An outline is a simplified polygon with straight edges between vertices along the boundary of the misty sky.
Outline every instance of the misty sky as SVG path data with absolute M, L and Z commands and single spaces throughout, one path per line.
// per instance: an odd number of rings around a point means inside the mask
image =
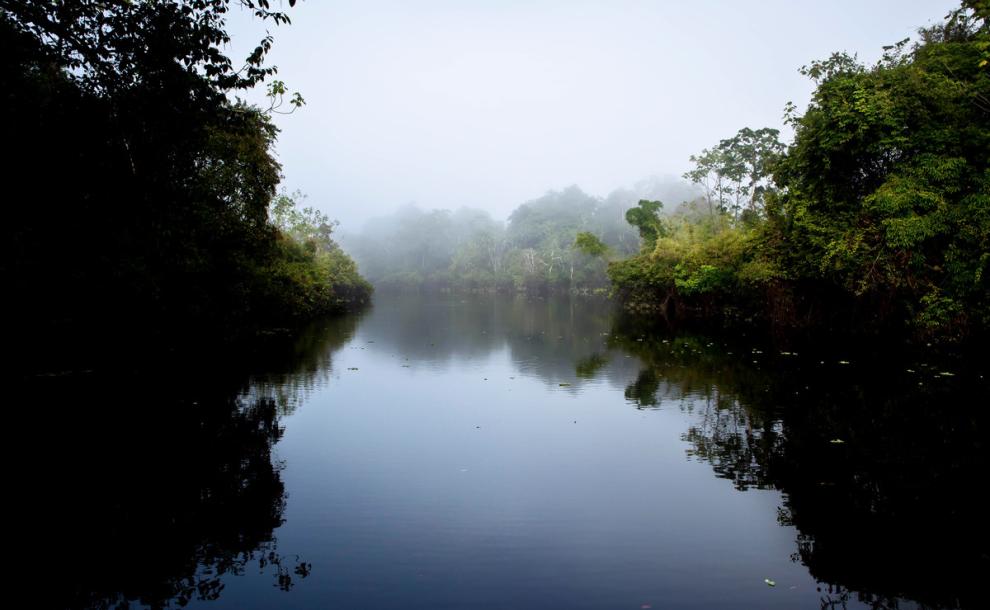
M 598 196 L 651 175 L 681 175 L 688 167 L 688 156 L 745 127 L 782 127 L 783 106 L 789 99 L 804 108 L 812 87 L 797 69 L 838 49 L 858 53 L 861 59 L 874 62 L 885 45 L 913 35 L 917 27 L 938 21 L 959 2 L 948 0 L 716 1 L 554 0 L 538 1 L 345 1 L 307 0 L 291 9 L 292 26 L 274 28 L 275 48 L 271 56 L 288 88 L 302 92 L 308 105 L 291 116 L 276 117 L 282 131 L 277 148 L 289 190 L 302 190 L 310 203 L 342 221 L 344 230 L 357 230 L 366 219 L 412 201 L 424 207 L 482 207 L 503 218 L 521 202 L 574 183 Z M 241 12 L 231 19 L 232 56 L 241 58 L 265 30 Z

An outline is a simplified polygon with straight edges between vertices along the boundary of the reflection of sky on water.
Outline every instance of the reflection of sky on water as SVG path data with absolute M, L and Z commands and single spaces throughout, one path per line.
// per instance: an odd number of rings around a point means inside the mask
M 105 396 L 102 411 L 65 413 L 65 431 L 47 433 L 65 456 L 65 472 L 48 486 L 81 510 L 60 516 L 52 547 L 97 549 L 76 578 L 62 577 L 65 585 L 95 599 L 163 600 L 214 598 L 202 607 L 521 608 L 915 607 L 912 598 L 936 607 L 971 607 L 979 599 L 987 529 L 976 498 L 985 468 L 984 416 L 970 408 L 987 389 L 970 370 L 943 376 L 932 364 L 904 366 L 894 359 L 849 365 L 692 335 L 669 335 L 619 315 L 604 300 L 502 296 L 381 296 L 366 314 L 321 321 L 291 344 L 272 343 L 246 377 L 197 364 L 195 374 L 172 370 L 161 376 L 115 379 L 106 393 L 97 379 L 39 381 L 36 402 Z M 147 387 L 160 391 L 138 402 Z

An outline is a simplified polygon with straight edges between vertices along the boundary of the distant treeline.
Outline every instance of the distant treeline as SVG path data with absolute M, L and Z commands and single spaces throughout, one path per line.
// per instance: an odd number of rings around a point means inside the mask
M 486 212 L 466 207 L 456 210 L 424 210 L 414 205 L 403 206 L 393 214 L 370 221 L 360 234 L 341 234 L 340 241 L 358 262 L 363 273 L 376 287 L 386 289 L 461 289 L 534 292 L 607 290 L 609 284 L 605 262 L 574 247 L 576 236 L 582 232 L 594 232 L 617 253 L 628 256 L 640 251 L 640 239 L 636 229 L 626 221 L 626 211 L 642 197 L 676 200 L 693 198 L 700 192 L 686 182 L 672 179 L 664 180 L 654 178 L 637 183 L 634 188 L 614 191 L 605 198 L 592 197 L 575 185 L 524 203 L 514 210 L 506 222 L 497 221 Z
M 892 44 L 873 67 L 840 52 L 801 70 L 817 84 L 811 102 L 802 115 L 791 104 L 786 117 L 796 136 L 786 148 L 772 129 L 744 130 L 691 158 L 695 168 L 685 176 L 705 189 L 702 200 L 666 218 L 657 202 L 643 202 L 630 214 L 644 238 L 642 253 L 627 259 L 596 246 L 595 235 L 584 236 L 585 250 L 613 258 L 608 273 L 620 298 L 629 306 L 657 311 L 670 319 L 699 319 L 725 324 L 766 325 L 783 334 L 812 329 L 843 333 L 885 333 L 952 340 L 985 333 L 990 327 L 990 21 L 990 3 L 968 0 L 939 24 L 919 31 L 919 42 Z
M 231 3 L 249 8 L 260 19 L 277 25 L 289 19 L 266 2 L 211 0 L 200 2 L 25 2 L 0 0 L 0 107 L 7 122 L 3 163 L 6 202 L 0 261 L 8 307 L 14 309 L 6 320 L 18 338 L 45 351 L 46 338 L 68 345 L 75 338 L 103 345 L 111 336 L 170 335 L 176 331 L 230 336 L 250 327 L 287 323 L 368 299 L 369 287 L 330 236 L 333 225 L 323 216 L 295 208 L 291 198 L 281 197 L 275 216 L 271 214 L 282 172 L 271 151 L 277 132 L 269 115 L 302 106 L 301 96 L 289 96 L 264 59 L 272 41 L 267 36 L 240 66 L 221 52 L 228 41 L 225 19 Z M 261 109 L 238 102 L 232 94 L 267 82 L 271 105 Z

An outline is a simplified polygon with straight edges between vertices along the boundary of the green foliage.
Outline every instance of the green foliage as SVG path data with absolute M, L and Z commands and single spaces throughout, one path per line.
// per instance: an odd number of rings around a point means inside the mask
M 583 231 L 578 233 L 575 239 L 574 246 L 576 249 L 589 256 L 596 257 L 604 257 L 609 251 L 609 247 L 591 232 Z
M 292 195 L 280 194 L 272 204 L 273 220 L 279 231 L 276 255 L 261 275 L 265 279 L 269 298 L 284 303 L 296 317 L 310 317 L 358 303 L 366 302 L 371 293 L 371 286 L 359 274 L 356 264 L 331 237 L 336 221 L 331 222 L 325 214 L 311 207 L 298 208 L 298 200 L 305 196 L 297 192 Z
M 680 309 L 710 309 L 716 300 L 745 300 L 774 281 L 779 274 L 770 261 L 762 259 L 756 244 L 756 230 L 747 226 L 732 226 L 726 217 L 711 223 L 706 216 L 700 220 L 685 213 L 677 213 L 667 223 L 667 234 L 658 239 L 653 249 L 631 259 L 612 263 L 607 270 L 617 292 L 626 300 L 641 303 L 675 302 Z
M 593 291 L 607 287 L 604 257 L 608 253 L 629 254 L 637 250 L 636 232 L 622 220 L 625 200 L 618 196 L 605 201 L 585 194 L 575 186 L 523 203 L 511 214 L 507 223 L 497 222 L 486 213 L 465 208 L 452 212 L 444 210 L 423 211 L 413 206 L 402 208 L 395 215 L 370 221 L 361 235 L 344 235 L 341 239 L 359 262 L 367 277 L 377 286 L 385 288 L 416 289 L 420 288 L 536 291 L 559 290 Z
M 357 287 L 347 261 L 328 244 L 331 225 L 305 211 L 277 228 L 268 215 L 282 172 L 271 151 L 277 134 L 268 110 L 251 107 L 231 98 L 235 92 L 260 85 L 276 71 L 264 62 L 273 42 L 269 35 L 238 66 L 226 55 L 229 0 L 22 2 L 0 0 L 0 90 L 0 108 L 11 120 L 8 137 L 19 145 L 3 159 L 12 201 L 31 202 L 11 210 L 3 226 L 1 269 L 16 300 L 15 318 L 33 322 L 24 328 L 43 328 L 57 336 L 70 332 L 128 335 L 133 327 L 170 336 L 175 331 L 229 336 L 249 328 L 310 315 L 343 298 L 341 291 L 321 286 L 334 297 L 316 296 L 318 283 L 340 277 Z M 241 0 L 236 3 L 275 25 L 288 22 L 288 16 L 265 2 Z M 285 85 L 276 81 L 272 93 L 285 96 Z M 282 223 L 276 204 L 275 223 Z
M 661 201 L 640 200 L 635 208 L 627 210 L 625 216 L 628 223 L 638 229 L 644 250 L 649 250 L 653 248 L 658 238 L 666 233 L 666 228 L 659 212 L 664 207 Z
M 909 49 L 905 42 L 888 48 L 883 60 L 869 69 L 840 54 L 804 69 L 819 85 L 804 116 L 793 117 L 796 139 L 777 170 L 777 183 L 782 189 L 768 233 L 776 242 L 790 244 L 782 254 L 795 276 L 826 280 L 859 297 L 897 304 L 889 314 L 928 333 L 952 335 L 965 329 L 986 328 L 990 320 L 990 300 L 984 271 L 990 234 L 990 75 L 978 65 L 987 34 L 986 16 L 962 9 L 951 14 L 945 23 L 921 31 L 921 41 Z
M 736 221 L 744 214 L 751 221 L 762 215 L 765 196 L 772 188 L 769 178 L 774 163 L 781 157 L 784 147 L 779 140 L 779 131 L 771 128 L 754 129 L 744 128 L 731 138 L 722 140 L 717 146 L 690 157 L 695 168 L 684 174 L 685 178 L 703 187 L 710 217 L 714 219 L 718 213 L 731 213 Z
M 990 43 L 987 3 L 968 0 L 943 23 L 920 31 L 916 45 L 903 41 L 885 48 L 883 58 L 871 68 L 840 52 L 801 70 L 818 85 L 803 116 L 789 105 L 787 119 L 796 132 L 793 143 L 782 154 L 775 130 L 746 130 L 691 159 L 696 168 L 685 176 L 705 188 L 708 216 L 683 214 L 649 252 L 610 267 L 609 273 L 620 295 L 654 302 L 676 298 L 681 309 L 712 313 L 709 300 L 716 297 L 724 308 L 747 304 L 755 315 L 824 320 L 822 310 L 879 328 L 905 328 L 916 334 L 951 339 L 990 328 L 990 285 L 987 280 L 990 237 L 990 72 L 985 61 Z M 640 210 L 633 208 L 629 222 L 639 225 Z M 794 311 L 797 301 L 804 303 L 805 312 Z

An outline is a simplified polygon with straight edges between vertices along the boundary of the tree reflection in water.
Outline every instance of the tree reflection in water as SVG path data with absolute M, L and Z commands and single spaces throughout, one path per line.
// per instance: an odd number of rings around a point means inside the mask
M 721 344 L 700 336 L 676 336 L 639 328 L 634 321 L 621 320 L 609 346 L 632 354 L 644 364 L 639 376 L 626 390 L 626 396 L 637 406 L 678 407 L 694 415 L 685 436 L 689 457 L 709 463 L 717 476 L 730 480 L 737 489 L 777 489 L 785 494 L 778 521 L 799 531 L 794 559 L 804 564 L 821 584 L 822 608 L 842 608 L 853 598 L 874 608 L 928 607 L 937 608 L 981 607 L 985 600 L 985 577 L 990 571 L 988 527 L 980 499 L 986 474 L 987 384 L 979 370 L 960 370 L 949 376 L 943 368 L 890 355 L 862 354 L 863 367 L 838 361 L 833 355 L 811 358 L 763 348 Z
M 194 599 L 211 600 L 223 594 L 225 576 L 255 569 L 270 575 L 273 585 L 287 591 L 314 568 L 302 558 L 281 552 L 273 532 L 282 524 L 286 501 L 280 464 L 272 458 L 273 445 L 282 437 L 281 417 L 293 409 L 301 393 L 331 371 L 331 356 L 351 335 L 358 318 L 351 315 L 313 329 L 292 345 L 270 344 L 263 361 L 252 357 L 249 364 L 206 358 L 183 363 L 141 362 L 141 373 L 85 374 L 31 377 L 22 383 L 23 399 L 38 419 L 26 427 L 36 464 L 27 475 L 32 494 L 26 518 L 41 539 L 32 545 L 43 552 L 36 565 L 58 565 L 44 584 L 45 605 L 64 607 L 124 608 L 136 603 L 149 607 L 182 606 Z

